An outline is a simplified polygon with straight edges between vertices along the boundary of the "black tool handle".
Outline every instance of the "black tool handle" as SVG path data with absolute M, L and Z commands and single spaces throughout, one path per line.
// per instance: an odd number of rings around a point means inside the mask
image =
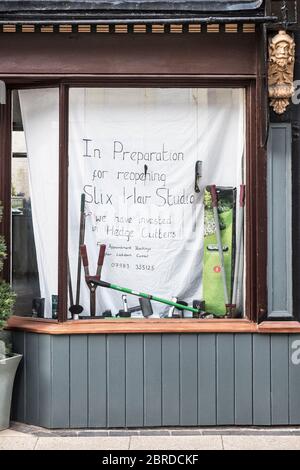
M 90 313 L 92 317 L 95 317 L 96 309 L 96 289 L 94 288 L 90 290 Z
M 70 264 L 69 255 L 68 258 L 68 284 L 69 292 L 70 306 L 72 307 L 74 304 L 73 292 L 72 283 L 71 275 Z
M 138 306 L 128 308 L 128 312 L 131 313 L 137 312 L 141 311 L 141 307 L 140 305 Z
M 87 283 L 90 284 L 95 284 L 93 285 L 109 288 L 111 287 L 111 284 L 101 280 L 97 280 L 93 278 L 93 279 L 88 280 Z
M 78 260 L 77 271 L 76 292 L 76 305 L 78 305 L 80 300 L 80 296 L 81 274 L 81 258 L 80 247 L 84 244 L 85 232 L 85 212 L 84 214 L 85 208 L 85 193 L 81 194 L 80 216 L 80 222 L 79 239 Z
M 202 176 L 202 161 L 197 161 L 195 165 L 195 192 L 198 193 L 200 192 L 199 181 L 199 180 Z

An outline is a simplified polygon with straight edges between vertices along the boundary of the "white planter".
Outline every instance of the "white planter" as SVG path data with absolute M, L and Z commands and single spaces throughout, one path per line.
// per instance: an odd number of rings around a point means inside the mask
M 0 430 L 6 429 L 9 427 L 10 419 L 10 414 L 12 394 L 14 380 L 17 368 L 23 355 L 16 354 L 12 354 L 0 360 Z

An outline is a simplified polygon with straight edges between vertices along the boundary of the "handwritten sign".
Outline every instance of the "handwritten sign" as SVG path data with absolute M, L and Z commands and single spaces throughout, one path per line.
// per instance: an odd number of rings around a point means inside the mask
M 102 276 L 103 280 L 169 298 L 176 296 L 191 302 L 193 298 L 202 298 L 203 218 L 203 189 L 206 184 L 238 185 L 243 141 L 243 95 L 241 90 L 217 90 L 213 97 L 208 90 L 188 89 L 137 89 L 70 89 L 70 148 L 69 239 L 71 270 L 75 273 L 78 245 L 80 196 L 83 192 L 86 197 L 86 231 L 85 242 L 89 253 L 91 275 L 96 272 L 99 244 L 106 243 L 107 249 Z M 115 313 L 122 307 L 121 294 L 100 288 L 97 292 L 97 313 L 101 314 L 106 309 L 110 309 Z M 195 173 L 195 164 L 198 159 L 203 161 L 204 174 L 200 193 L 194 193 Z M 85 308 L 85 314 L 89 314 L 89 292 L 82 277 L 82 302 Z M 153 304 L 155 315 L 161 314 L 166 308 L 160 304 Z M 133 297 L 128 297 L 129 306 L 137 305 L 138 300 Z

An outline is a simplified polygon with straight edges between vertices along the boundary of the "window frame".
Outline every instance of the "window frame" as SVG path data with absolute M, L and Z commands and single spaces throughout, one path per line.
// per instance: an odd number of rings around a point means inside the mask
M 4 269 L 4 277 L 7 281 L 11 281 L 11 231 L 10 208 L 11 158 L 11 135 L 12 131 L 11 116 L 11 94 L 13 89 L 29 89 L 52 87 L 59 88 L 59 147 L 58 151 L 59 165 L 59 182 L 58 195 L 59 199 L 58 216 L 59 220 L 58 237 L 58 294 L 59 298 L 58 319 L 52 321 L 62 323 L 68 321 L 68 184 L 69 108 L 69 87 L 117 87 L 121 88 L 136 87 L 149 87 L 172 88 L 190 87 L 241 88 L 245 89 L 245 149 L 246 177 L 245 248 L 246 265 L 245 288 L 246 295 L 245 310 L 245 318 L 239 321 L 252 322 L 258 322 L 265 317 L 267 310 L 267 262 L 266 253 L 267 243 L 266 164 L 266 150 L 260 142 L 262 133 L 262 115 L 259 104 L 258 80 L 247 78 L 218 77 L 209 79 L 196 76 L 148 76 L 122 77 L 114 76 L 103 78 L 74 78 L 67 80 L 63 79 L 19 80 L 7 85 L 7 98 L 6 105 L 0 105 L 0 198 L 4 206 L 3 220 L 0 229 L 7 241 L 8 254 Z M 185 325 L 188 321 L 195 323 L 195 319 L 184 319 Z M 164 321 L 160 319 L 162 332 Z M 222 321 L 213 319 L 212 322 Z

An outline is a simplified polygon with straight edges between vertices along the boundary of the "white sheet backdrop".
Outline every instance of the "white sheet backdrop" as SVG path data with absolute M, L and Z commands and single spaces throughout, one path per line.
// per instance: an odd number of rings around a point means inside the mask
M 86 195 L 86 238 L 91 274 L 95 274 L 100 242 L 108 245 L 102 276 L 103 280 L 167 298 L 174 296 L 190 301 L 194 298 L 201 298 L 202 288 L 203 222 L 203 188 L 209 184 L 238 187 L 241 182 L 241 166 L 244 144 L 244 91 L 239 89 L 150 89 L 140 88 L 122 89 L 96 88 L 80 89 L 70 89 L 69 205 L 69 250 L 73 287 L 75 291 L 78 244 L 80 196 L 83 191 Z M 57 238 L 53 226 L 57 205 L 57 197 L 53 187 L 57 182 L 57 133 L 53 128 L 53 118 L 57 116 L 57 90 L 27 90 L 20 92 L 22 112 L 30 165 L 34 227 L 42 291 L 48 296 L 55 291 L 57 256 Z M 97 315 L 109 308 L 115 313 L 122 307 L 121 293 L 101 288 L 97 289 Z M 203 160 L 202 192 L 197 195 L 194 191 L 194 167 L 197 160 Z M 85 314 L 89 314 L 89 293 L 82 274 L 81 300 Z M 152 303 L 156 316 L 164 310 L 164 305 Z M 139 304 L 136 297 L 128 296 L 129 306 Z M 144 176 L 147 164 L 146 181 Z M 47 185 L 50 180 L 51 190 Z

